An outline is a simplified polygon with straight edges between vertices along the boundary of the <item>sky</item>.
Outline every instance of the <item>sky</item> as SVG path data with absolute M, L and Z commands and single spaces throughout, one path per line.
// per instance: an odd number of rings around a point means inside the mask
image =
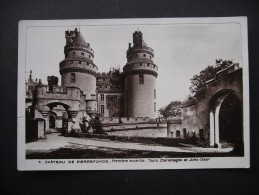
M 242 66 L 241 41 L 240 25 L 237 23 L 228 23 L 206 24 L 202 23 L 184 24 L 177 23 L 166 25 L 167 24 L 154 25 L 150 24 L 122 25 L 83 25 L 77 26 L 84 37 L 86 42 L 88 42 L 94 51 L 94 62 L 98 67 L 100 72 L 108 72 L 111 66 L 116 66 L 120 65 L 121 70 L 127 61 L 126 56 L 126 52 L 128 48 L 128 43 L 133 43 L 132 35 L 134 31 L 139 30 L 143 33 L 143 37 L 148 47 L 151 47 L 154 51 L 154 63 L 158 66 L 157 89 L 157 107 L 160 108 L 175 100 L 183 101 L 189 94 L 190 79 L 196 74 L 209 65 L 215 65 L 215 60 L 220 58 L 228 60 L 232 60 Z M 26 76 L 27 80 L 31 69 L 35 78 L 42 79 L 43 83 L 47 83 L 47 76 L 54 75 L 59 77 L 59 86 L 60 84 L 59 63 L 64 59 L 65 31 L 69 29 L 73 31 L 76 26 L 70 25 L 64 26 L 33 26 L 27 27 L 25 52 L 26 58 Z

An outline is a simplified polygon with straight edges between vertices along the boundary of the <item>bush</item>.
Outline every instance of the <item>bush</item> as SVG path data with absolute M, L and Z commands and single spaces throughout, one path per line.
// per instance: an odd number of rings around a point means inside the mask
M 74 137 L 81 137 L 82 133 L 80 129 L 72 129 L 69 135 L 69 136 Z
M 210 145 L 210 141 L 208 140 L 204 141 L 197 141 L 196 145 L 199 147 L 202 147 L 207 148 L 212 147 Z
M 198 143 L 199 139 L 198 135 L 197 137 L 195 130 L 194 132 L 187 134 L 185 141 L 185 143 L 192 144 L 196 145 Z

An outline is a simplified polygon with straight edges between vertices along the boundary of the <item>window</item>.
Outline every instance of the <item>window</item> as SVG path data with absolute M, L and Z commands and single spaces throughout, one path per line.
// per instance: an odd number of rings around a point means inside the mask
M 75 51 L 74 50 L 73 55 L 75 55 Z
M 156 100 L 156 89 L 154 89 L 154 97 Z
M 100 108 L 100 112 L 103 113 L 104 113 L 104 105 L 101 105 Z
M 84 52 L 81 52 L 81 55 L 84 56 Z
M 143 54 L 143 57 L 146 57 L 146 54 Z
M 154 103 L 154 112 L 156 112 L 156 103 Z
M 187 137 L 187 133 L 186 128 L 183 128 L 183 137 L 186 138 Z
M 87 66 L 89 66 L 89 63 L 87 63 Z
M 145 75 L 141 74 L 139 76 L 139 84 L 144 84 L 144 76 Z
M 176 133 L 176 137 L 180 137 L 180 130 L 177 130 Z
M 151 64 L 147 64 L 148 68 L 150 65 Z
M 75 73 L 71 73 L 70 76 L 70 81 L 71 83 L 75 83 Z
M 142 63 L 140 63 L 140 66 L 142 66 Z
M 152 59 L 151 55 L 150 58 L 151 59 Z
M 81 61 L 79 61 L 79 64 L 81 64 Z
M 89 58 L 91 58 L 91 55 L 89 55 Z
M 104 94 L 102 94 L 100 95 L 101 101 L 104 101 Z
M 135 54 L 136 57 L 138 57 L 138 54 Z

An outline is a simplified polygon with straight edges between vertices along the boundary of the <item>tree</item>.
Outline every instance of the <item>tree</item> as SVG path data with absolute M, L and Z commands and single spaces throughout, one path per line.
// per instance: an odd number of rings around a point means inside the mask
M 174 117 L 181 116 L 181 111 L 180 107 L 181 105 L 181 101 L 173 101 L 171 102 L 167 105 L 168 106 L 163 107 L 158 110 L 160 114 L 161 115 L 166 118 L 170 117 Z
M 99 115 L 97 114 L 93 119 L 92 124 L 93 132 L 97 134 L 103 134 L 103 130 L 101 121 Z
M 192 79 L 191 77 L 191 85 L 189 88 L 190 92 L 190 96 L 188 97 L 193 97 L 196 93 L 198 89 L 204 86 L 206 81 L 207 81 L 214 78 L 215 77 L 217 72 L 226 68 L 227 68 L 233 64 L 233 61 L 229 60 L 216 59 L 216 65 L 212 66 L 209 66 L 204 69 L 198 74 L 194 75 Z

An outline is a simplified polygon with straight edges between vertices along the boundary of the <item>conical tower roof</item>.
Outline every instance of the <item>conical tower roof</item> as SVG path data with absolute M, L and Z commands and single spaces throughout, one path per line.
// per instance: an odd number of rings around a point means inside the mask
M 86 43 L 84 39 L 84 38 L 80 32 L 80 30 L 79 32 L 77 28 L 75 28 L 75 37 L 73 39 L 73 43 L 81 44 L 86 45 Z

